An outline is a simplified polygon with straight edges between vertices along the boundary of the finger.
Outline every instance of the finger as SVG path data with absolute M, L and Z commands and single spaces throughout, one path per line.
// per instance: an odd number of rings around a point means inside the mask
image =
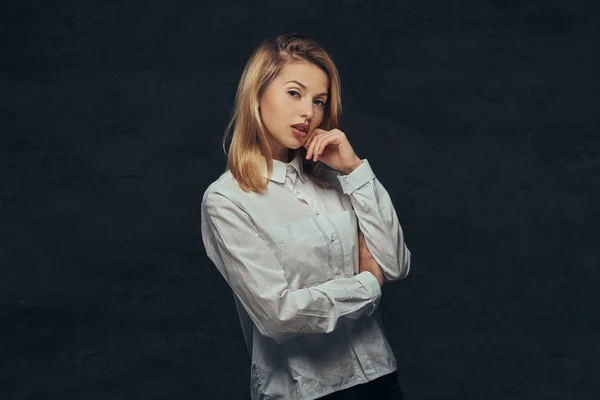
M 312 140 L 315 135 L 315 131 L 311 132 L 307 139 L 304 143 L 303 146 L 308 149 L 309 146 Z
M 312 140 L 315 135 L 316 131 L 316 129 L 311 132 L 307 139 L 304 143 L 303 145 L 307 150 L 307 156 L 308 154 L 308 149 L 310 144 Z
M 328 131 L 318 128 L 316 128 L 304 144 L 307 149 L 307 159 L 311 158 L 312 154 L 312 150 L 310 147 L 314 142 L 315 137 L 319 136 L 321 134 Z
M 306 159 L 310 159 L 311 146 L 314 135 L 312 135 L 307 141 L 307 143 L 305 143 L 306 150 L 306 155 L 305 157 Z
M 313 149 L 314 155 L 314 162 L 318 161 L 319 158 L 322 153 L 324 148 L 326 147 L 328 143 L 328 139 L 327 135 L 323 135 L 318 138 L 319 140 L 315 144 L 314 151 Z
M 306 153 L 306 159 L 310 159 L 311 157 L 311 145 L 315 136 L 315 134 L 311 134 L 311 135 L 307 140 L 304 145 L 307 150 Z
M 327 146 L 334 140 L 335 133 L 331 133 L 329 134 L 323 135 L 319 137 L 319 141 L 315 146 L 316 148 L 314 149 L 315 153 L 315 161 L 319 161 L 318 160 L 324 151 Z
M 310 146 L 309 145 L 310 157 L 308 158 L 313 158 L 313 162 L 316 154 L 316 149 L 318 145 L 322 139 L 324 135 L 325 134 L 317 134 L 312 140 Z
M 317 147 L 321 139 L 320 135 L 319 137 L 314 138 L 311 144 L 310 150 L 311 152 L 310 156 L 315 162 L 316 157 L 316 153 Z

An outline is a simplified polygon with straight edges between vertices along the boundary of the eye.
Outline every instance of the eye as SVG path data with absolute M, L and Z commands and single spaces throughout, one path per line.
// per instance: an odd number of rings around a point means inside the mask
M 327 103 L 322 101 L 323 100 L 318 100 L 314 103 L 316 104 L 320 107 L 322 108 L 326 107 Z M 290 90 L 286 93 L 289 93 L 291 96 L 296 97 L 296 95 L 300 95 L 297 91 L 293 90 Z

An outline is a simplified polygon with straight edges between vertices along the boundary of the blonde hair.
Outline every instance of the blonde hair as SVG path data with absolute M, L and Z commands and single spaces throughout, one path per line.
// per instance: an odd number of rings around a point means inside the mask
M 268 132 L 261 120 L 259 112 L 260 99 L 269 85 L 287 63 L 306 62 L 321 68 L 329 78 L 329 94 L 323 120 L 319 128 L 327 130 L 338 128 L 342 111 L 340 78 L 332 58 L 315 42 L 305 36 L 287 32 L 270 39 L 263 40 L 251 55 L 243 70 L 236 94 L 232 116 L 225 130 L 223 141 L 223 149 L 227 155 L 227 168 L 243 190 L 261 193 L 267 189 L 268 181 L 263 178 L 263 169 L 266 161 L 269 178 L 273 170 L 272 154 L 267 139 Z M 304 167 L 307 177 L 321 187 L 329 187 L 321 174 L 328 166 L 320 161 L 315 162 L 308 160 Z M 233 126 L 233 133 L 229 153 L 225 149 L 225 144 Z M 307 150 L 302 145 L 298 150 L 303 161 Z

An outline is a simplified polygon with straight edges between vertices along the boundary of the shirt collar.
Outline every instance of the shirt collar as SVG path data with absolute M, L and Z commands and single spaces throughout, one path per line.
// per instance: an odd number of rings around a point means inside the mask
M 304 171 L 300 151 L 295 151 L 295 156 L 289 163 L 285 163 L 279 160 L 273 159 L 273 171 L 270 180 L 280 183 L 284 183 L 287 174 L 294 173 L 293 168 L 303 182 L 305 182 L 305 178 L 303 172 Z M 263 177 L 268 179 L 268 173 L 266 163 L 263 167 Z

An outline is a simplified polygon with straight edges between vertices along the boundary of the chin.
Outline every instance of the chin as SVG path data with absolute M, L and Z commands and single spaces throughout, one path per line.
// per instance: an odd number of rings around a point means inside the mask
M 301 142 L 295 140 L 287 143 L 284 143 L 284 146 L 290 150 L 295 150 L 301 147 L 304 143 L 303 141 Z

